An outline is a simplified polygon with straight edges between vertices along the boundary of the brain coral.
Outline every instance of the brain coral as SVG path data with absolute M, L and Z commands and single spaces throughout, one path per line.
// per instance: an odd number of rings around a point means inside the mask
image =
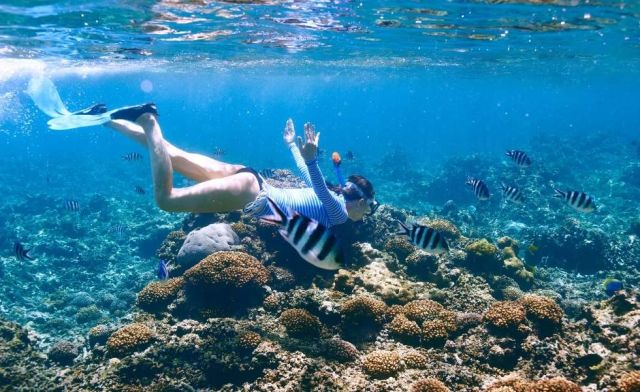
M 620 392 L 640 392 L 640 371 L 633 371 L 622 375 L 618 381 L 618 385 L 620 389 Z
M 163 309 L 175 299 L 184 282 L 183 278 L 174 278 L 164 281 L 158 281 L 152 282 L 139 292 L 136 304 L 142 309 L 149 312 L 156 312 Z
M 402 366 L 400 356 L 398 353 L 389 351 L 378 350 L 366 355 L 362 364 L 364 372 L 375 378 L 385 378 L 393 376 L 400 371 Z
M 548 322 L 556 325 L 560 324 L 564 314 L 561 308 L 557 305 L 553 299 L 538 295 L 526 295 L 519 300 L 524 306 L 526 310 L 527 317 L 534 321 Z
M 426 378 L 428 379 L 421 380 L 414 384 L 411 390 L 413 392 L 450 392 L 450 390 L 440 381 L 433 378 Z
M 318 318 L 304 309 L 299 309 L 289 309 L 282 312 L 280 316 L 280 321 L 285 327 L 290 336 L 299 338 L 318 337 L 321 331 L 321 324 Z
M 269 282 L 269 271 L 254 257 L 246 253 L 233 251 L 221 251 L 210 255 L 185 272 L 184 277 L 188 297 L 194 301 L 203 300 L 209 305 L 226 306 L 240 302 L 248 305 L 262 300 L 264 293 L 262 286 Z
M 153 337 L 153 333 L 150 328 L 143 324 L 139 323 L 133 323 L 123 327 L 112 334 L 107 341 L 107 349 L 109 354 L 113 356 L 123 356 L 147 347 L 152 341 Z
M 519 325 L 525 321 L 526 312 L 524 306 L 518 302 L 510 301 L 501 301 L 495 303 L 485 312 L 484 317 L 485 321 L 491 326 L 500 329 L 516 329 Z

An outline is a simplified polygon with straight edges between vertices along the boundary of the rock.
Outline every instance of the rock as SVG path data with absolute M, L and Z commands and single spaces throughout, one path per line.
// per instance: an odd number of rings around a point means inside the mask
M 206 257 L 211 254 L 218 251 L 228 251 L 234 249 L 234 246 L 239 245 L 240 241 L 238 236 L 233 230 L 230 225 L 223 223 L 215 223 L 189 233 L 178 253 L 177 262 L 181 269 L 187 269 L 193 266 Z

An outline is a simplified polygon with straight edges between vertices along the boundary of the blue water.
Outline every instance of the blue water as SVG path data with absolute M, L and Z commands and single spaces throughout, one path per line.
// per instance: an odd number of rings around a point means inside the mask
M 103 322 L 123 317 L 133 304 L 136 292 L 155 277 L 155 251 L 168 232 L 179 227 L 186 214 L 169 214 L 154 206 L 147 152 L 142 147 L 107 128 L 99 127 L 65 131 L 48 131 L 45 117 L 24 92 L 31 76 L 45 75 L 55 83 L 65 104 L 73 111 L 100 102 L 111 108 L 155 101 L 165 138 L 185 150 L 211 155 L 217 147 L 224 150 L 223 161 L 259 168 L 296 168 L 281 138 L 286 119 L 293 118 L 299 135 L 305 121 L 313 122 L 321 133 L 320 146 L 326 153 L 320 164 L 327 179 L 334 181 L 330 158 L 331 151 L 353 152 L 356 160 L 343 162 L 344 173 L 361 173 L 373 181 L 379 202 L 421 214 L 435 215 L 448 199 L 478 214 L 477 226 L 465 221 L 465 234 L 497 237 L 507 232 L 527 244 L 534 240 L 536 227 L 549 227 L 567 217 L 598 226 L 611 240 L 626 244 L 630 219 L 639 213 L 640 182 L 632 169 L 640 157 L 635 141 L 640 138 L 640 3 L 635 1 L 602 1 L 560 0 L 539 4 L 535 1 L 371 1 L 298 1 L 237 4 L 231 2 L 179 5 L 172 2 L 76 1 L 5 1 L 0 7 L 0 257 L 3 263 L 0 314 L 39 330 L 47 342 L 83 333 L 96 323 L 74 322 L 76 309 L 63 305 L 85 292 L 98 304 Z M 552 199 L 552 186 L 589 191 L 603 208 L 595 215 L 580 215 Z M 502 206 L 498 187 L 502 180 L 526 186 L 534 201 L 521 209 Z M 481 207 L 464 184 L 467 175 L 489 177 L 494 199 Z M 526 149 L 535 163 L 528 178 L 503 155 L 506 149 Z M 24 242 L 39 259 L 34 263 L 17 263 L 12 252 L 14 241 Z M 76 200 L 83 206 L 78 214 L 63 209 L 66 200 Z M 525 222 L 531 230 L 508 232 L 508 223 Z M 126 162 L 120 157 L 133 151 L 144 155 L 140 162 Z M 116 224 L 126 226 L 123 236 L 113 231 Z M 191 184 L 176 175 L 175 186 Z M 146 195 L 135 194 L 134 186 L 144 187 Z M 637 264 L 637 260 L 623 259 L 621 264 Z

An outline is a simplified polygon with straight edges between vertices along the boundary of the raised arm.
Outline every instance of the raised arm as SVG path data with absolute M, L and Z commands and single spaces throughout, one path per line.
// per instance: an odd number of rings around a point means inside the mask
M 311 187 L 312 185 L 310 175 L 304 160 L 302 157 L 299 149 L 295 142 L 295 131 L 293 121 L 290 119 L 288 119 L 284 131 L 283 138 L 287 146 L 291 152 L 295 161 L 297 167 L 301 176 L 307 185 L 307 186 Z
M 312 124 L 307 123 L 305 126 L 306 144 L 302 145 L 302 140 L 299 136 L 297 140 L 301 155 L 304 160 L 310 176 L 311 183 L 315 193 L 323 205 L 332 225 L 344 223 L 349 218 L 341 202 L 327 187 L 320 169 L 317 162 L 317 147 L 319 139 L 319 132 L 317 135 Z

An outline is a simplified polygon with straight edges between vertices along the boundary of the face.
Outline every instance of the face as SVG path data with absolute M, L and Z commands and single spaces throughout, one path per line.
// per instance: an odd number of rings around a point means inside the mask
M 362 220 L 365 214 L 369 211 L 369 207 L 364 199 L 359 199 L 357 200 L 351 200 L 346 202 L 345 204 L 349 219 L 356 221 Z

